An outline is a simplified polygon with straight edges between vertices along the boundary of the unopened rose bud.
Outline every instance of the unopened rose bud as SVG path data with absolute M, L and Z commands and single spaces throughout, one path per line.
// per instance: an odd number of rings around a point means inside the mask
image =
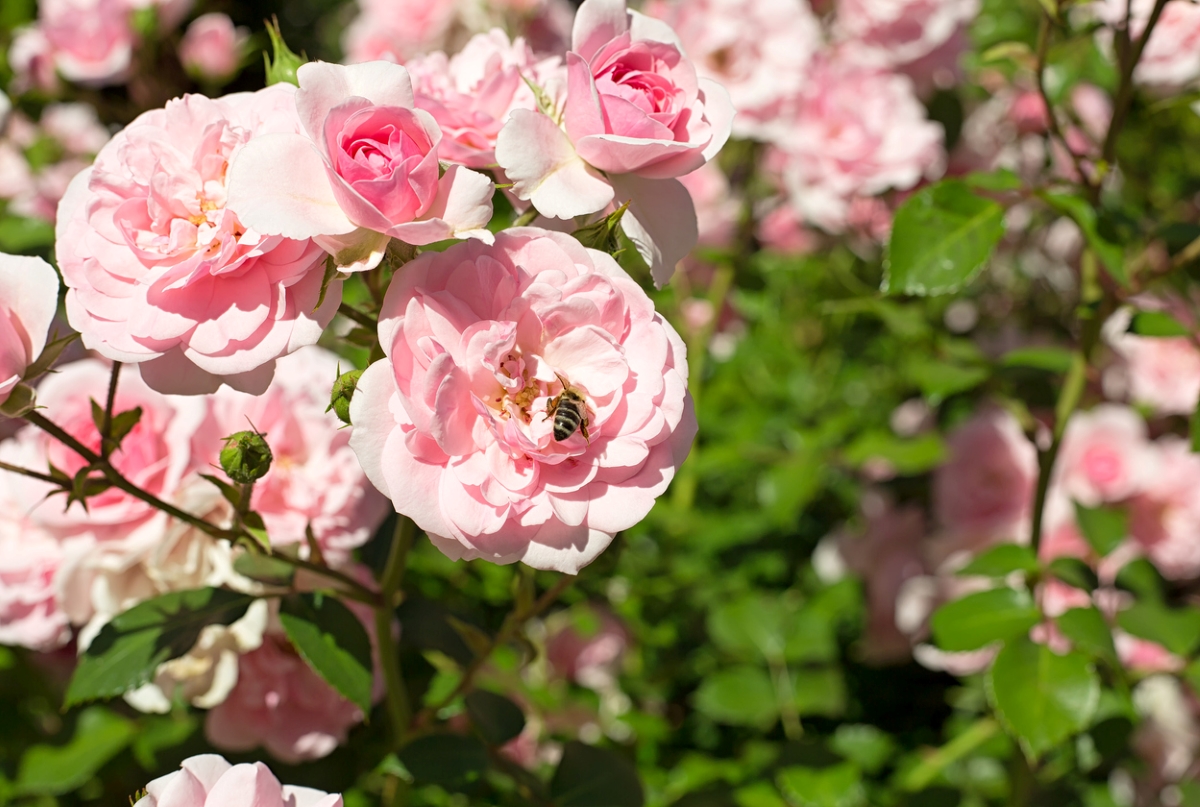
M 225 438 L 225 447 L 220 451 L 219 460 L 222 468 L 232 481 L 243 484 L 250 484 L 266 475 L 270 468 L 273 458 L 273 454 L 263 435 L 253 431 L 242 431 Z
M 334 411 L 338 418 L 347 425 L 351 424 L 349 409 L 351 401 L 363 371 L 355 370 L 340 375 L 333 385 L 330 404 L 326 411 Z
M 284 82 L 298 86 L 297 69 L 306 63 L 307 59 L 293 52 L 284 41 L 277 22 L 267 25 L 267 32 L 271 40 L 273 56 L 269 57 L 264 53 L 264 60 L 266 64 L 266 81 L 267 85 Z

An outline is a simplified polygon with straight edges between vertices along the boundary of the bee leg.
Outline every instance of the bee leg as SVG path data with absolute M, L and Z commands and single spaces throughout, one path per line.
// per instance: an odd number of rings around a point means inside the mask
M 580 431 L 585 440 L 586 444 L 590 446 L 590 440 L 588 432 L 588 419 L 585 418 L 581 420 L 580 427 Z

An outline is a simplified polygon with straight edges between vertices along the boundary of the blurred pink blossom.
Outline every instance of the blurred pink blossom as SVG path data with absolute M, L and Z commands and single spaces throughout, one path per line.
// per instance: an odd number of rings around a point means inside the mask
M 1144 337 L 1127 331 L 1133 313 L 1126 309 L 1117 312 L 1105 324 L 1102 333 L 1120 361 L 1105 374 L 1106 389 L 1125 392 L 1134 402 L 1149 406 L 1158 414 L 1192 414 L 1200 397 L 1200 351 L 1189 337 Z
M 1179 438 L 1165 437 L 1154 444 L 1154 452 L 1143 490 L 1130 502 L 1130 529 L 1135 542 L 1151 559 L 1165 578 L 1175 580 L 1193 579 L 1200 575 L 1200 455 L 1192 453 L 1187 442 Z
M 455 19 L 456 3 L 445 0 L 359 0 L 360 14 L 346 29 L 342 42 L 348 64 L 380 60 L 402 63 L 415 56 L 445 47 L 448 34 Z
M 698 74 L 721 83 L 729 93 L 737 113 L 732 126 L 737 137 L 765 138 L 767 125 L 778 113 L 780 104 L 788 97 L 801 91 L 807 81 L 809 64 L 822 46 L 821 29 L 806 0 L 652 0 L 646 7 L 646 13 L 664 20 L 674 28 L 688 54 L 695 62 Z
M 952 432 L 947 442 L 948 459 L 935 471 L 933 485 L 934 508 L 941 526 L 960 536 L 965 545 L 980 548 L 999 541 L 1019 541 L 1028 535 L 1028 520 L 1037 473 L 1037 451 L 1012 415 L 1001 409 L 986 409 Z
M 1190 0 L 1171 0 L 1166 5 L 1134 72 L 1135 81 L 1169 92 L 1180 90 L 1200 77 L 1200 5 Z M 1127 11 L 1131 13 L 1130 35 L 1136 39 L 1142 35 L 1156 0 L 1101 0 L 1091 5 L 1096 16 L 1109 27 L 1123 26 Z M 1111 31 L 1105 31 L 1105 41 L 1111 41 Z
M 830 232 L 841 232 L 849 226 L 853 199 L 860 196 L 873 196 L 891 188 L 906 189 L 940 172 L 943 159 L 941 126 L 928 120 L 908 78 L 863 66 L 835 57 L 822 57 L 814 63 L 807 86 L 788 102 L 785 113 L 772 126 L 776 146 L 768 156 L 768 170 L 778 171 L 792 206 L 803 219 Z
M 679 179 L 691 196 L 696 208 L 700 246 L 721 247 L 732 244 L 741 209 L 740 200 L 732 193 L 724 172 L 715 163 L 711 162 Z
M 244 28 L 236 28 L 228 15 L 221 13 L 208 13 L 196 18 L 188 27 L 179 48 L 180 61 L 189 72 L 205 81 L 223 83 L 237 73 L 243 50 L 250 36 Z
M 1144 421 L 1134 410 L 1114 404 L 1101 404 L 1089 411 L 1075 414 L 1068 423 L 1055 467 L 1053 484 L 1056 492 L 1087 506 L 1121 501 L 1144 489 L 1154 458 Z
M 589 608 L 590 617 L 597 623 L 593 632 L 583 633 L 570 621 L 564 621 L 546 640 L 546 657 L 554 672 L 561 676 L 593 689 L 601 689 L 612 684 L 632 638 L 624 624 L 608 611 L 600 608 Z
M 267 632 L 259 648 L 241 656 L 236 686 L 224 701 L 209 711 L 205 723 L 205 735 L 214 746 L 225 751 L 248 751 L 261 746 L 279 761 L 294 764 L 327 756 L 346 740 L 350 729 L 362 721 L 363 715 L 358 708 L 339 694 L 302 659 L 282 632 Z
M 342 796 L 301 787 L 283 786 L 262 762 L 232 765 L 218 755 L 201 755 L 184 759 L 179 770 L 153 780 L 145 787 L 145 794 L 132 807 L 239 807 L 342 807 Z

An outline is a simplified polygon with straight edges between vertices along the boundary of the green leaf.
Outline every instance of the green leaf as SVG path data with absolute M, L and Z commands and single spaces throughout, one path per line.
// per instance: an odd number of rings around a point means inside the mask
M 1075 502 L 1076 519 L 1081 532 L 1091 547 L 1101 556 L 1106 556 L 1119 546 L 1129 534 L 1129 519 L 1127 509 L 1116 507 L 1102 507 L 1090 508 Z
M 961 576 L 970 576 L 1005 577 L 1014 572 L 1031 573 L 1037 571 L 1039 567 L 1036 556 L 1030 547 L 1016 544 L 998 544 L 974 558 L 964 567 L 956 573 Z
M 854 764 L 848 762 L 824 768 L 788 767 L 779 772 L 777 776 L 778 786 L 789 803 L 798 807 L 865 807 L 867 801 L 860 771 Z
M 935 612 L 930 623 L 936 643 L 942 649 L 954 652 L 975 650 L 997 641 L 1003 641 L 1026 634 L 1041 618 L 1040 612 L 1026 591 L 1003 587 L 972 594 L 944 605 Z
M 256 552 L 242 552 L 235 557 L 233 565 L 234 571 L 252 580 L 275 586 L 290 587 L 294 578 L 296 569 L 293 565 L 274 557 Z
M 92 779 L 105 764 L 123 750 L 135 736 L 134 723 L 102 707 L 94 706 L 81 711 L 72 740 L 63 746 L 35 745 L 27 750 L 20 760 L 15 787 L 16 795 L 37 795 L 46 796 L 61 795 L 77 789 Z
M 158 769 L 157 752 L 180 746 L 191 736 L 201 722 L 195 714 L 178 713 L 170 716 L 149 715 L 142 717 L 132 743 L 133 756 L 142 767 L 148 771 Z
M 502 746 L 520 735 L 525 726 L 525 717 L 520 707 L 511 700 L 501 695 L 485 690 L 475 690 L 466 696 L 465 703 L 467 711 L 472 723 L 486 742 L 493 746 Z
M 1116 663 L 1117 655 L 1111 631 L 1102 614 L 1094 607 L 1070 609 L 1056 618 L 1055 623 L 1062 634 L 1071 641 L 1076 650 Z
M 1189 329 L 1168 313 L 1160 311 L 1139 311 L 1133 316 L 1128 331 L 1137 335 L 1147 337 L 1187 337 L 1192 333 Z
M 1070 369 L 1074 354 L 1067 349 L 1055 347 L 1046 347 L 1042 348 L 1019 348 L 1006 353 L 1000 360 L 1001 365 L 1007 367 L 1023 367 L 1042 370 L 1057 373 L 1065 373 Z
M 971 389 L 986 380 L 990 373 L 986 367 L 966 367 L 950 363 L 924 359 L 916 359 L 909 362 L 905 368 L 908 379 L 917 386 L 932 405 L 936 405 L 946 398 Z
M 775 687 L 765 669 L 749 666 L 738 666 L 719 670 L 705 677 L 693 698 L 694 705 L 702 713 L 714 721 L 734 725 L 757 727 L 766 730 L 778 719 L 778 706 Z
M 1176 655 L 1187 656 L 1200 645 L 1200 610 L 1193 608 L 1171 609 L 1161 603 L 1144 601 L 1118 613 L 1117 618 L 1118 625 L 1131 635 L 1157 643 Z
M 229 625 L 241 617 L 255 598 L 249 595 L 213 587 L 166 594 L 143 602 L 116 617 L 104 626 L 80 658 L 65 697 L 65 708 L 91 700 L 114 697 L 148 682 L 161 663 L 185 654 L 194 646 L 202 629 L 209 624 Z
M 488 763 L 487 750 L 481 741 L 474 737 L 448 734 L 438 734 L 418 738 L 404 747 L 398 757 L 419 784 L 435 784 L 452 788 L 467 784 L 478 779 L 486 768 Z
M 997 203 L 974 194 L 966 183 L 958 180 L 946 180 L 918 192 L 903 203 L 895 216 L 891 238 L 885 250 L 883 292 L 887 294 L 937 295 L 955 292 L 975 277 L 989 258 L 1004 232 L 1004 208 Z
M 846 706 L 846 688 L 844 675 L 839 668 L 801 668 L 791 669 L 793 708 L 799 716 L 817 715 L 827 717 L 837 717 L 844 713 Z
M 860 768 L 870 774 L 878 773 L 897 751 L 897 745 L 893 737 L 875 726 L 863 724 L 844 724 L 838 726 L 829 742 L 830 748 L 847 759 L 853 762 Z
M 985 686 L 991 704 L 1004 725 L 1018 740 L 1027 756 L 1037 758 L 1088 726 L 1099 704 L 1100 682 L 1092 664 L 1081 654 L 1074 652 L 1060 656 L 1045 646 L 1023 637 L 1011 641 L 1001 650 L 986 676 Z
M 1024 187 L 1024 183 L 1018 175 L 1009 169 L 999 169 L 991 172 L 974 172 L 967 175 L 962 179 L 971 187 L 991 191 L 1016 191 Z M 1014 42 L 1007 45 L 1023 48 L 1025 52 L 1029 51 L 1027 44 Z M 997 51 L 997 48 L 992 48 L 992 51 Z
M 1062 582 L 1090 593 L 1098 587 L 1099 583 L 1096 573 L 1089 565 L 1079 558 L 1063 556 L 1051 561 L 1048 567 L 1049 573 Z
M 550 796 L 556 807 L 642 807 L 645 801 L 644 791 L 634 766 L 623 757 L 607 750 L 572 741 L 567 743 L 561 760 L 550 784 Z
M 1125 257 L 1122 247 L 1110 241 L 1100 233 L 1097 212 L 1088 201 L 1079 196 L 1058 192 L 1046 192 L 1040 196 L 1055 209 L 1071 218 L 1080 228 L 1089 246 L 1113 278 L 1123 286 L 1128 286 L 1129 280 L 1125 267 Z
M 18 383 L 11 391 L 7 399 L 0 403 L 0 420 L 7 418 L 20 418 L 34 409 L 36 401 L 36 395 L 33 388 L 23 383 Z
M 67 347 L 81 336 L 77 333 L 72 333 L 65 337 L 58 338 L 56 333 L 54 338 L 48 343 L 34 363 L 27 367 L 24 376 L 25 381 L 32 381 L 49 371 Z
M 373 670 L 370 640 L 361 622 L 346 606 L 333 597 L 312 593 L 287 596 L 281 600 L 279 618 L 289 639 L 312 669 L 338 692 L 360 708 L 366 714 L 370 713 Z
M 710 611 L 707 623 L 708 632 L 717 646 L 728 653 L 752 660 L 760 656 L 768 660 L 805 661 L 828 661 L 836 657 L 838 650 L 833 624 L 823 615 L 801 608 L 780 598 L 759 594 L 750 594 L 731 602 L 717 606 Z
M 765 781 L 758 781 L 740 788 L 733 793 L 733 797 L 738 807 L 788 807 L 778 793 L 774 786 Z
M 630 204 L 627 202 L 614 212 L 594 223 L 575 230 L 571 235 L 584 246 L 613 254 L 620 250 L 620 223 Z
M 50 246 L 54 243 L 54 224 L 41 219 L 7 215 L 0 218 L 0 251 L 15 254 L 26 253 Z
M 867 432 L 855 440 L 845 449 L 844 459 L 856 468 L 871 460 L 885 460 L 901 475 L 917 475 L 933 469 L 942 463 L 946 454 L 945 444 L 939 435 L 928 433 L 910 439 L 896 437 L 889 432 Z
M 1192 690 L 1193 694 L 1200 695 L 1200 659 L 1194 659 L 1188 665 L 1183 673 L 1183 679 L 1188 683 Z

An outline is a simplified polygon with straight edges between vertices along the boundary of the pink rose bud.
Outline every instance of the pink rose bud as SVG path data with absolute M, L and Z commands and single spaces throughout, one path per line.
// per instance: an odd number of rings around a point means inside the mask
M 45 346 L 49 328 L 58 306 L 59 279 L 53 268 L 40 258 L 0 254 L 0 404 L 5 402 L 21 380 L 28 366 L 36 360 Z
M 237 71 L 247 35 L 244 29 L 235 28 L 231 19 L 223 13 L 209 13 L 199 17 L 190 24 L 179 47 L 180 61 L 191 75 L 208 82 L 223 83 L 232 77 Z
M 342 807 L 342 796 L 306 788 L 282 785 L 262 762 L 232 765 L 219 755 L 199 755 L 184 760 L 179 770 L 154 780 L 146 786 L 144 795 L 133 807 L 242 807 Z
M 482 558 L 574 573 L 594 559 L 618 532 L 640 522 L 667 487 L 689 450 L 697 427 L 686 386 L 685 345 L 640 288 L 607 253 L 586 249 L 569 235 L 523 227 L 498 233 L 494 247 L 471 241 L 419 256 L 395 276 L 380 313 L 380 340 L 387 357 L 364 371 L 350 407 L 353 429 L 350 443 L 369 479 L 426 532 L 437 547 L 452 558 Z

